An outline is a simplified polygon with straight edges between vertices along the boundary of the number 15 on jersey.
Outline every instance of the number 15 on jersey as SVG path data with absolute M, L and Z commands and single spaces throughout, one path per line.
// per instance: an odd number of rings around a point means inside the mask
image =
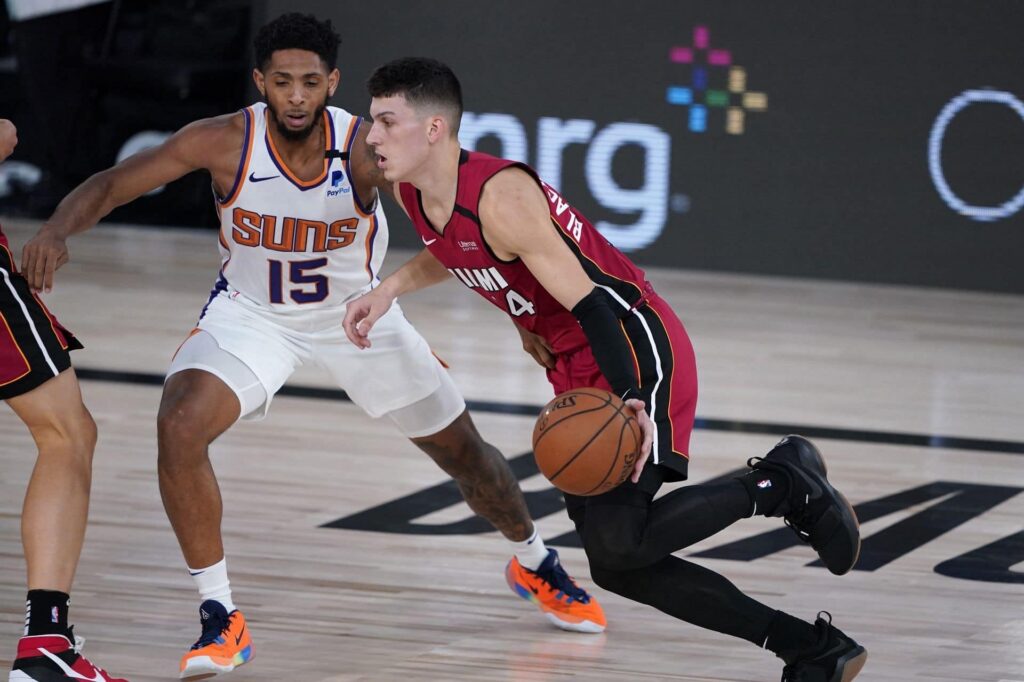
M 288 261 L 288 283 L 299 286 L 287 289 L 287 293 L 294 302 L 300 304 L 320 302 L 327 298 L 329 291 L 329 283 L 326 276 L 312 271 L 325 266 L 329 260 L 325 257 L 303 261 Z M 285 287 L 283 277 L 285 262 L 268 258 L 269 272 L 269 299 L 271 303 L 279 304 L 284 303 Z

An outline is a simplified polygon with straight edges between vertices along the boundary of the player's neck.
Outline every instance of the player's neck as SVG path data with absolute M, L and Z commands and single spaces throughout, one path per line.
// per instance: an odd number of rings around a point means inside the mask
M 459 158 L 461 149 L 457 143 L 452 143 L 436 150 L 412 183 L 419 190 L 424 208 L 430 216 L 450 216 L 454 209 L 458 187 Z M 440 222 L 432 221 L 438 229 L 442 229 L 447 221 Z
M 296 140 L 285 136 L 281 133 L 278 122 L 272 121 L 268 127 L 268 132 L 272 139 L 275 149 L 289 165 L 300 165 L 313 159 L 322 160 L 325 152 L 325 136 L 322 115 L 308 135 L 300 140 Z

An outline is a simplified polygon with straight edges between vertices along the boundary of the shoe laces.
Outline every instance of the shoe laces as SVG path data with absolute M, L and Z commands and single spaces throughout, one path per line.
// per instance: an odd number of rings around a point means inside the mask
M 210 617 L 202 621 L 203 626 L 200 638 L 192 645 L 191 650 L 196 650 L 211 644 L 215 643 L 217 639 L 228 626 L 231 619 L 230 613 L 225 621 L 219 614 L 211 614 Z
M 590 603 L 590 595 L 583 589 L 579 587 L 563 568 L 560 562 L 556 557 L 551 568 L 543 571 L 534 571 L 534 573 L 543 580 L 551 591 L 559 591 L 566 595 L 570 601 L 578 601 L 584 604 Z
M 810 543 L 810 532 L 804 529 L 813 524 L 815 514 L 809 511 L 808 505 L 805 505 L 802 509 L 787 516 L 783 519 L 785 525 L 791 529 L 803 543 Z
M 807 669 L 803 660 L 798 660 L 784 667 L 780 682 L 801 682 L 805 679 L 803 673 Z M 831 613 L 826 611 L 819 611 L 814 624 L 814 628 L 820 641 L 824 638 L 827 643 L 828 630 L 831 625 L 832 619 Z
M 73 642 L 71 649 L 75 654 L 87 662 L 97 673 L 102 675 L 104 678 L 108 678 L 109 674 L 103 669 L 97 666 L 87 659 L 81 653 L 86 641 L 84 637 L 74 635 L 73 630 L 73 626 L 69 627 L 70 638 Z
M 86 640 L 84 637 L 76 636 L 74 633 L 74 625 L 68 626 L 68 634 L 67 638 L 72 644 L 71 648 L 74 653 L 81 656 L 81 650 L 84 646 Z

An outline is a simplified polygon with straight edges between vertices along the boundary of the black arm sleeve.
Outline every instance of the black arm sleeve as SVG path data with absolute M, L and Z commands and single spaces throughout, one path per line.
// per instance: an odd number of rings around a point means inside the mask
M 641 399 L 632 352 L 619 320 L 612 307 L 607 292 L 596 287 L 575 305 L 571 312 L 579 322 L 588 340 L 600 370 L 616 394 L 624 399 L 634 398 Z

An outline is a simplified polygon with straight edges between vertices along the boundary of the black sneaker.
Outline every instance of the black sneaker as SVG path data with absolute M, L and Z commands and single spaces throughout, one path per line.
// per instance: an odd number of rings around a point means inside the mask
M 818 638 L 817 643 L 807 649 L 791 652 L 779 652 L 778 656 L 787 662 L 782 675 L 781 682 L 849 682 L 857 676 L 867 661 L 867 653 L 865 648 L 831 624 L 831 614 L 820 611 L 814 625 Z
M 827 481 L 827 468 L 821 454 L 809 440 L 797 435 L 784 437 L 764 458 L 752 458 L 747 462 L 750 468 L 782 472 L 790 483 L 787 497 L 773 509 L 763 511 L 768 516 L 782 516 L 802 541 L 810 543 L 828 569 L 836 575 L 843 575 L 853 568 L 859 556 L 861 546 L 859 524 L 853 507 L 842 494 Z

